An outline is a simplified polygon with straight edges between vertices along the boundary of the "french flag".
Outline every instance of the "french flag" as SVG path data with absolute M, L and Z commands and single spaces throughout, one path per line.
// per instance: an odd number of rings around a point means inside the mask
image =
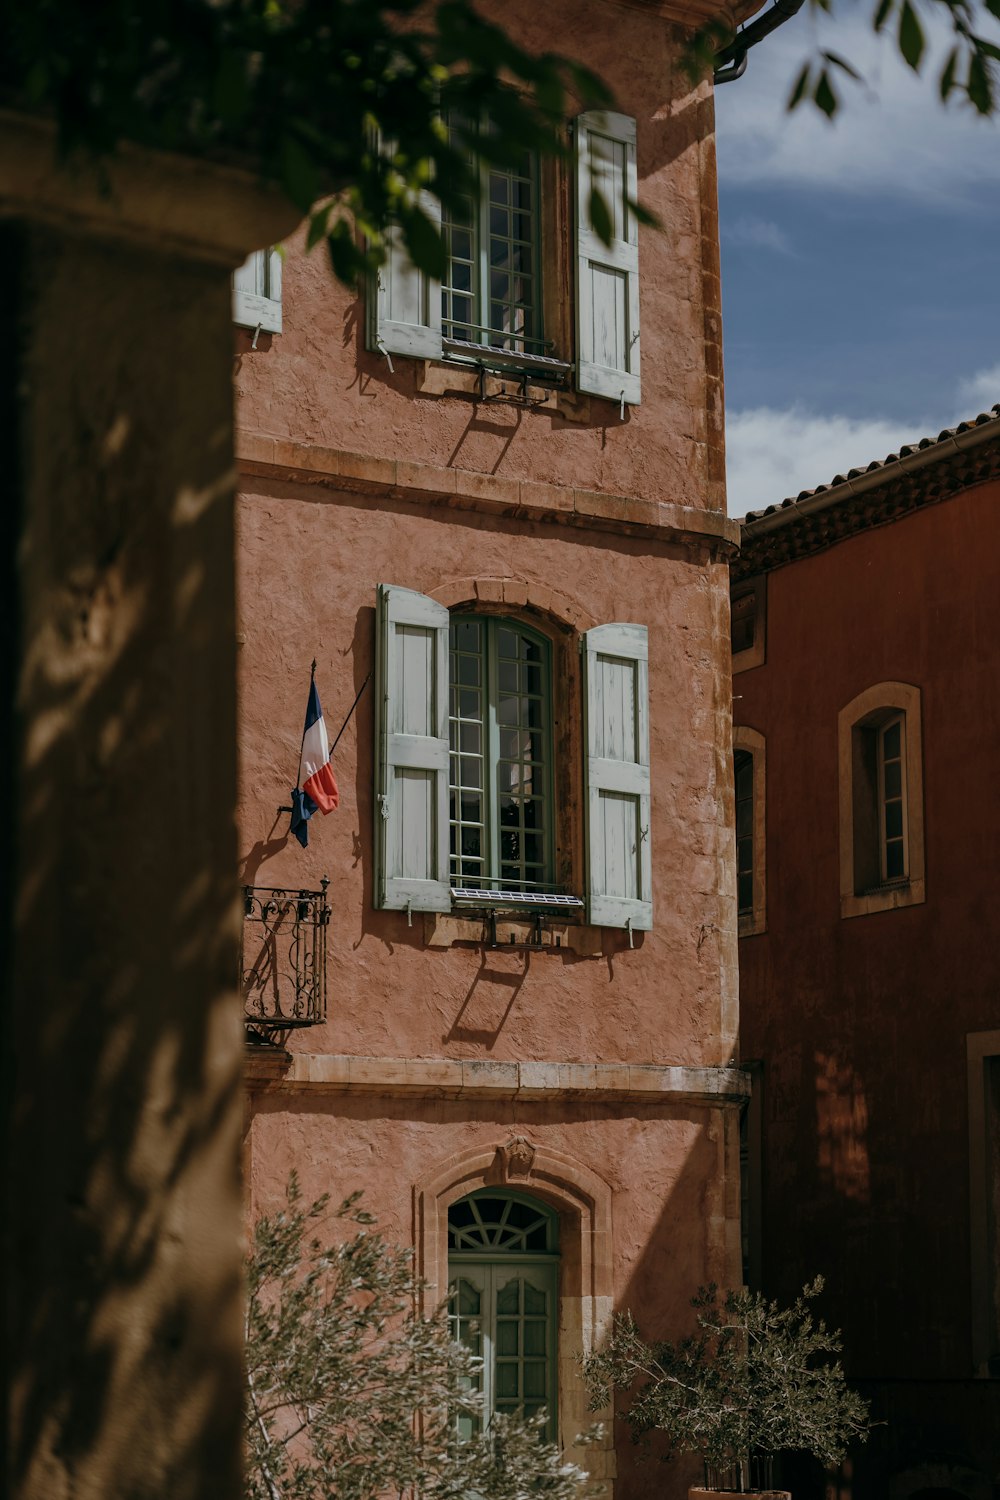
M 292 792 L 292 806 L 291 831 L 304 848 L 308 843 L 308 821 L 318 809 L 326 814 L 339 806 L 339 792 L 330 762 L 329 742 L 314 678 L 311 683 L 306 715 L 299 769 L 298 784 Z

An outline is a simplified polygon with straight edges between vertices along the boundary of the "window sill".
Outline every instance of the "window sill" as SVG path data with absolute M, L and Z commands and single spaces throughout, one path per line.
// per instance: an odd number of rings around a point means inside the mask
M 416 374 L 416 390 L 424 396 L 447 396 L 489 400 L 505 395 L 520 384 L 518 373 L 513 372 L 505 377 L 491 373 L 482 374 L 478 365 L 457 360 L 418 362 Z M 527 388 L 532 401 L 537 400 L 542 411 L 556 414 L 566 421 L 588 424 L 591 419 L 591 397 L 572 390 L 555 387 L 548 381 L 533 379 L 529 376 Z
M 861 894 L 841 892 L 841 917 L 846 918 L 883 912 L 925 903 L 925 887 L 923 877 L 904 882 L 898 882 L 869 890 Z
M 537 945 L 535 922 L 520 916 L 504 917 L 498 913 L 496 924 L 497 952 L 507 947 L 518 953 L 527 948 L 533 953 L 559 953 L 570 952 L 580 956 L 597 956 L 603 952 L 603 929 L 573 922 L 548 919 L 544 928 L 542 945 Z M 490 941 L 489 922 L 478 914 L 450 914 L 424 913 L 424 939 L 427 946 L 433 948 L 449 948 L 457 944 L 473 944 L 480 946 Z
M 766 920 L 763 913 L 745 913 L 738 916 L 738 938 L 764 934 L 766 930 Z

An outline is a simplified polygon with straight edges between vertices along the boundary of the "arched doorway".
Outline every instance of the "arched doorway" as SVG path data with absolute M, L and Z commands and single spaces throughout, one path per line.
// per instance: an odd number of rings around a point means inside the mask
M 528 1417 L 543 1409 L 547 1412 L 547 1437 L 557 1437 L 558 1373 L 558 1215 L 551 1207 L 525 1193 L 483 1188 L 453 1202 L 448 1209 L 448 1268 L 453 1335 L 483 1360 L 481 1376 L 485 1413 L 523 1411 Z M 466 1418 L 465 1432 L 470 1435 L 472 1418 Z

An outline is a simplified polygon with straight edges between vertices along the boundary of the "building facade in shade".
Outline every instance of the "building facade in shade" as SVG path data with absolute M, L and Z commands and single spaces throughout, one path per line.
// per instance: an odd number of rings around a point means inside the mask
M 742 1055 L 755 1083 L 745 1139 L 745 1251 L 750 1281 L 784 1299 L 819 1272 L 827 1278 L 822 1312 L 844 1331 L 846 1372 L 871 1399 L 876 1428 L 825 1492 L 819 1476 L 800 1474 L 795 1496 L 991 1498 L 1000 1482 L 1000 925 L 992 892 L 1000 877 L 1000 802 L 989 784 L 1000 722 L 997 698 L 1000 656 L 993 622 L 1000 520 L 1000 408 L 743 522 L 743 551 L 733 570 L 734 722 Z
M 542 8 L 515 0 L 503 22 L 527 46 L 569 48 L 614 87 L 618 112 L 573 120 L 568 158 L 481 172 L 481 193 L 444 225 L 449 265 L 440 284 L 417 275 L 395 246 L 375 285 L 357 296 L 334 284 L 322 254 L 257 255 L 237 278 L 241 756 L 240 837 L 247 912 L 244 970 L 248 1014 L 246 1162 L 251 1214 L 274 1208 L 294 1167 L 306 1195 L 361 1191 L 386 1233 L 413 1246 L 432 1301 L 456 1286 L 455 1318 L 482 1331 L 488 1405 L 548 1409 L 551 1434 L 588 1467 L 605 1494 L 683 1494 L 689 1471 L 634 1467 L 629 1443 L 576 1450 L 573 1439 L 589 1424 L 577 1363 L 618 1305 L 632 1307 L 648 1332 L 683 1333 L 698 1285 L 739 1280 L 738 1129 L 746 1082 L 736 1065 L 736 906 L 732 841 L 728 565 L 738 530 L 725 516 L 715 169 L 711 85 L 692 86 L 682 66 L 684 6 L 557 0 Z M 288 832 L 311 660 L 331 741 L 358 698 L 333 757 L 340 808 L 310 821 L 305 849 Z M 610 248 L 588 226 L 591 183 L 601 185 L 613 219 Z M 639 194 L 663 228 L 638 228 L 628 201 Z

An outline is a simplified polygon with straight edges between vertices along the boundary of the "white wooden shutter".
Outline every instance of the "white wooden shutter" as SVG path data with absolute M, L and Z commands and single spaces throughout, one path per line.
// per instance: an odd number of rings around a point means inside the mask
M 586 745 L 587 919 L 595 925 L 650 930 L 652 923 L 648 686 L 648 643 L 646 626 L 618 623 L 595 627 L 584 635 Z
M 640 403 L 638 226 L 627 202 L 637 199 L 636 126 L 633 118 L 612 112 L 594 111 L 581 114 L 576 121 L 577 189 L 577 389 L 629 405 Z M 589 207 L 592 189 L 600 191 L 611 217 L 612 242 L 606 246 L 591 226 Z
M 282 266 L 281 257 L 276 249 L 254 251 L 234 274 L 232 300 L 234 322 L 241 326 L 279 334 L 282 330 Z
M 445 607 L 418 592 L 383 584 L 377 591 L 376 634 L 375 902 L 381 908 L 439 911 L 450 910 L 448 794 L 449 790 L 449 614 Z
M 441 309 L 441 283 L 417 269 L 407 254 L 398 225 L 392 227 L 387 238 L 388 258 L 376 273 L 375 285 L 370 301 L 372 313 L 369 336 L 371 345 L 377 351 L 430 359 L 440 359 L 442 354 Z M 430 193 L 422 193 L 419 204 L 430 219 L 440 226 L 441 204 Z

